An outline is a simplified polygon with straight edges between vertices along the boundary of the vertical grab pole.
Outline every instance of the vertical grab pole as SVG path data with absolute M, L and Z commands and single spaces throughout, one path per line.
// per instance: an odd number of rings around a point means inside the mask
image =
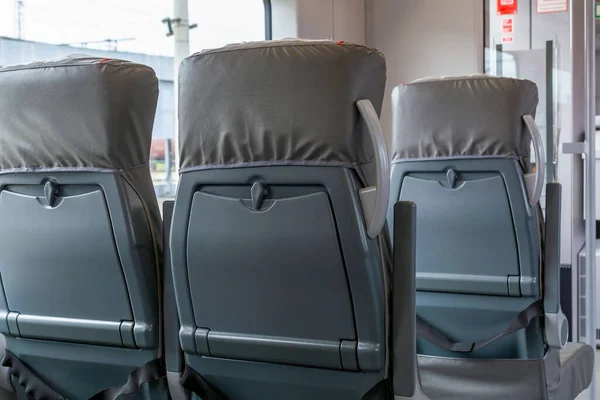
M 188 0 L 173 0 L 173 18 L 174 58 L 174 77 L 173 81 L 174 95 L 174 135 L 173 139 L 175 144 L 175 155 L 174 159 L 176 175 L 179 173 L 179 165 L 180 161 L 179 151 L 178 110 L 178 81 L 179 67 L 182 61 L 190 54 L 189 35 Z
M 586 259 L 586 318 L 586 340 L 589 345 L 596 349 L 596 297 L 595 293 L 596 271 L 595 255 L 596 231 L 595 196 L 595 96 L 595 0 L 585 0 L 584 22 L 585 32 L 585 131 L 586 142 L 585 146 L 586 160 L 585 164 L 586 174 L 585 186 L 587 190 L 586 195 L 585 243 Z M 589 388 L 590 399 L 595 400 L 597 390 L 594 378 Z
M 503 76 L 503 45 L 501 44 L 497 44 L 496 47 L 495 51 L 496 57 L 496 68 L 495 75 L 498 76 Z

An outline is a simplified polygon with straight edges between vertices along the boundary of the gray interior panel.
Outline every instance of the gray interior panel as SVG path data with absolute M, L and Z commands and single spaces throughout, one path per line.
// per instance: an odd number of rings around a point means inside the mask
M 113 230 L 102 190 L 98 187 L 90 187 L 70 197 L 67 192 L 57 194 L 53 208 L 44 204 L 43 185 L 35 185 L 40 192 L 40 196 L 22 194 L 21 186 L 14 185 L 4 189 L 0 194 L 0 237 L 0 267 L 9 308 L 23 314 L 52 317 L 73 318 L 102 321 L 133 320 L 122 270 L 112 235 Z M 72 299 L 103 299 L 102 307 L 82 306 L 81 302 Z M 80 189 L 64 186 L 65 192 L 69 189 Z M 65 252 L 65 243 L 70 247 Z
M 158 357 L 158 305 L 157 272 L 154 240 L 147 214 L 138 193 L 117 173 L 67 172 L 41 172 L 0 175 L 0 231 L 2 235 L 0 273 L 2 280 L 0 288 L 0 328 L 6 336 L 7 348 L 45 382 L 67 398 L 88 398 L 100 390 L 124 384 L 132 371 Z M 158 383 L 142 390 L 151 390 L 153 398 L 166 395 L 164 388 Z M 19 392 L 19 398 L 27 398 L 13 376 L 13 384 Z M 55 190 L 50 191 L 47 182 L 52 182 Z
M 520 166 L 516 160 L 502 159 L 450 159 L 442 160 L 400 162 L 392 166 L 392 203 L 400 199 L 415 201 L 417 205 L 417 304 L 417 315 L 456 341 L 480 341 L 501 332 L 516 315 L 540 297 L 539 262 L 539 229 L 536 209 L 529 206 Z M 460 358 L 541 358 L 544 353 L 542 322 L 538 319 L 525 329 L 500 339 L 472 353 L 455 353 L 447 351 L 421 338 L 417 340 L 418 354 Z
M 361 399 L 366 392 L 373 386 L 373 374 L 310 368 L 286 365 L 227 360 L 216 358 L 189 356 L 187 361 L 196 371 L 202 371 L 202 375 L 208 382 L 221 390 L 229 399 L 236 400 L 338 400 Z
M 355 333 L 349 291 L 335 226 L 328 196 L 325 191 L 292 197 L 281 198 L 269 196 L 258 210 L 253 209 L 250 197 L 250 186 L 241 186 L 243 198 L 218 196 L 198 191 L 193 195 L 187 239 L 188 272 L 197 327 L 206 327 L 213 331 L 321 340 L 355 339 Z M 268 185 L 266 190 L 277 191 L 276 187 Z M 218 299 L 219 304 L 216 308 L 213 299 Z
M 70 399 L 87 399 L 99 391 L 124 384 L 131 371 L 155 358 L 157 354 L 151 350 L 139 350 L 118 348 L 35 340 L 7 337 L 6 342 L 9 349 L 18 355 L 20 359 L 41 376 L 44 381 L 63 396 Z M 19 399 L 27 399 L 22 388 L 13 376 L 13 385 L 19 394 Z M 162 396 L 166 395 L 163 389 Z
M 507 196 L 504 180 L 500 174 L 456 173 L 451 186 L 446 174 L 429 174 L 409 173 L 404 177 L 399 199 L 418 203 L 417 216 L 417 251 L 419 255 L 419 264 L 417 274 L 417 290 L 438 290 L 462 293 L 472 293 L 509 295 L 507 282 L 508 276 L 519 276 L 519 265 L 512 216 Z M 485 246 L 467 245 L 473 243 L 480 243 L 485 241 Z
M 435 326 L 440 328 L 446 334 L 457 341 L 479 341 L 490 337 L 503 330 L 514 317 L 535 300 L 528 298 L 515 298 L 494 296 L 420 292 L 416 296 L 417 312 L 420 317 Z M 538 358 L 544 355 L 544 344 L 542 330 L 542 320 L 535 321 L 526 329 L 500 339 L 472 353 L 458 353 L 445 350 L 420 338 L 417 339 L 417 345 L 418 353 L 444 357 L 465 358 Z
M 516 248 L 518 271 L 516 275 L 517 288 L 514 287 L 515 280 L 506 275 L 506 284 L 512 296 L 539 296 L 539 229 L 537 211 L 528 205 L 522 170 L 518 161 L 506 159 L 451 159 L 441 160 L 402 162 L 392 165 L 390 205 L 400 199 L 405 178 L 413 176 L 427 177 L 447 185 L 447 173 L 451 169 L 458 173 L 458 177 L 463 176 L 481 177 L 485 175 L 503 177 L 505 194 L 502 196 L 507 199 L 510 215 L 506 216 L 506 205 L 499 208 L 489 206 L 499 200 L 486 193 L 478 194 L 480 204 L 489 212 L 478 215 L 486 221 L 498 221 L 502 215 L 509 219 L 514 231 L 512 241 L 497 237 L 497 229 L 489 229 L 478 237 L 474 237 L 472 241 L 456 241 L 454 249 L 448 250 L 455 254 L 461 249 L 465 249 L 462 253 L 482 252 L 485 246 L 497 246 L 493 257 L 504 257 L 505 248 L 512 249 Z M 456 229 L 456 225 L 473 229 L 473 224 L 477 228 L 481 222 L 476 220 L 463 208 L 462 204 L 457 204 L 453 207 L 446 207 L 447 197 L 438 197 L 423 199 L 431 212 L 448 221 L 455 215 L 455 220 L 450 227 L 443 226 L 435 235 L 443 236 L 448 230 Z M 496 262 L 490 259 L 478 269 L 470 269 L 476 273 L 464 274 L 464 270 L 469 271 L 468 266 L 456 265 L 467 280 L 471 280 L 475 288 L 478 283 L 471 275 L 480 275 L 481 269 L 485 271 L 489 262 Z M 417 262 L 417 283 L 431 281 L 431 285 L 435 284 L 435 276 L 419 274 L 423 268 L 431 270 L 437 267 Z M 430 246 L 426 248 L 418 247 L 418 261 L 423 257 L 439 257 L 445 265 L 448 261 L 440 254 L 434 254 L 439 250 Z M 430 229 L 418 223 L 417 236 L 422 229 Z M 422 215 L 431 223 L 437 223 L 428 215 Z M 511 274 L 514 270 L 515 266 L 504 266 Z M 456 284 L 450 279 L 445 279 L 450 287 Z M 392 217 L 391 208 L 388 212 L 388 226 Z M 454 274 L 453 269 L 448 268 L 445 273 Z M 496 295 L 493 290 L 488 293 L 475 293 Z M 507 229 L 509 222 L 503 222 L 503 226 Z M 435 243 L 445 246 L 439 240 Z M 502 240 L 499 244 L 495 239 Z M 464 257 L 461 252 L 457 255 Z
M 280 167 L 225 169 L 188 172 L 182 174 L 175 203 L 171 233 L 171 256 L 175 289 L 182 328 L 179 335 L 189 365 L 232 399 L 342 399 L 359 398 L 384 377 L 385 341 L 383 270 L 377 241 L 367 238 L 358 194 L 359 182 L 353 171 L 344 168 L 281 166 Z

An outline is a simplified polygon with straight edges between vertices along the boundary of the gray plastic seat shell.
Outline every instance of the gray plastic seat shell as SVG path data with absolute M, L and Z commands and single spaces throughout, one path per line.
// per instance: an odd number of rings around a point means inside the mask
M 188 363 L 211 383 L 236 399 L 253 399 L 259 397 L 272 400 L 290 397 L 291 393 L 299 399 L 307 395 L 315 399 L 353 398 L 363 394 L 384 377 L 384 312 L 385 308 L 382 267 L 377 242 L 367 238 L 358 197 L 359 184 L 353 172 L 347 168 L 324 167 L 282 166 L 198 171 L 182 173 L 175 204 L 171 237 L 171 250 L 174 281 L 181 323 L 180 339 Z M 230 347 L 226 360 L 207 356 L 204 341 L 198 341 L 198 333 L 209 336 L 213 333 L 211 326 L 205 326 L 203 320 L 196 320 L 198 313 L 192 302 L 191 286 L 188 259 L 190 250 L 186 248 L 191 205 L 194 195 L 205 186 L 229 187 L 239 185 L 249 188 L 256 181 L 265 182 L 267 186 L 310 187 L 323 187 L 327 190 L 343 255 L 356 324 L 355 365 L 363 372 L 339 371 L 302 367 L 306 347 L 297 342 L 287 354 L 288 359 L 285 363 L 280 354 L 270 353 L 279 347 L 269 337 L 259 339 L 269 344 L 261 350 L 263 362 L 235 360 Z M 250 286 L 256 286 L 263 278 L 259 276 L 245 276 Z M 205 220 L 205 227 L 216 226 L 219 220 Z M 219 302 L 212 302 L 213 312 L 219 313 Z M 318 328 L 320 324 L 318 317 L 308 332 Z M 239 301 L 257 304 L 255 299 L 245 298 Z M 246 251 L 252 254 L 253 244 L 248 242 Z M 289 318 L 311 318 L 290 314 Z M 277 258 L 277 254 L 264 254 L 264 256 Z M 339 369 L 330 364 L 320 367 Z M 272 321 L 282 326 L 287 321 Z M 237 352 L 238 357 L 243 354 L 242 347 Z M 311 277 L 307 276 L 308 281 L 301 285 L 309 285 Z M 269 362 L 269 357 L 275 357 L 276 362 Z M 238 381 L 237 376 L 247 376 Z M 330 322 L 322 321 L 325 327 Z M 216 336 L 223 337 L 218 331 Z
M 515 315 L 539 298 L 539 255 L 532 251 L 539 242 L 539 227 L 535 210 L 528 205 L 524 183 L 519 175 L 521 168 L 516 160 L 497 158 L 469 160 L 461 159 L 410 161 L 400 162 L 392 165 L 390 204 L 398 200 L 414 200 L 422 206 L 417 208 L 417 314 L 457 340 L 476 341 L 482 340 L 502 330 Z M 447 236 L 447 230 L 438 226 L 435 231 L 420 228 L 424 220 L 431 217 L 422 213 L 427 209 L 428 198 L 416 194 L 419 199 L 413 199 L 409 193 L 402 194 L 403 186 L 407 181 L 407 177 L 420 176 L 436 179 L 444 177 L 449 169 L 456 170 L 460 174 L 473 174 L 477 177 L 498 176 L 503 179 L 511 214 L 503 216 L 512 219 L 517 249 L 517 274 L 515 282 L 505 276 L 503 283 L 496 278 L 477 281 L 470 279 L 461 282 L 462 275 L 452 277 L 458 281 L 449 280 L 446 274 L 420 274 L 433 266 L 442 270 L 454 261 L 445 252 L 432 252 L 428 244 L 442 242 L 447 239 L 460 240 L 460 236 Z M 500 354 L 510 358 L 540 358 L 544 353 L 544 344 L 540 323 L 534 323 L 528 329 L 506 337 L 472 354 L 451 353 L 419 338 L 418 343 L 418 354 L 428 354 L 445 357 L 473 357 L 477 358 L 496 357 Z M 489 238 L 496 233 L 496 229 L 490 229 L 489 236 L 469 238 L 462 248 L 485 246 L 489 243 L 498 243 Z M 461 216 L 449 210 L 448 218 L 473 222 L 468 215 Z M 430 197 L 433 207 L 440 202 L 440 196 Z M 494 204 L 495 199 L 485 200 L 478 196 L 478 202 Z M 486 265 L 477 264 L 476 271 L 486 271 Z M 448 274 L 454 273 L 454 269 L 466 267 L 459 264 L 456 268 L 446 270 Z M 423 256 L 430 261 L 428 265 L 421 265 Z M 443 190 L 452 190 L 442 187 L 443 179 L 436 183 Z M 432 276 L 439 281 L 432 283 Z M 495 212 L 496 208 L 490 208 L 489 212 Z M 388 223 L 393 216 L 389 212 Z M 490 270 L 491 275 L 497 270 Z
M 22 331 L 18 313 L 10 308 L 12 298 L 20 302 L 19 296 L 31 297 L 24 300 L 33 314 L 38 310 L 52 311 L 51 305 L 39 303 L 40 310 L 28 291 L 7 291 L 1 284 L 0 309 L 4 312 L 0 322 L 0 330 L 6 337 L 7 348 L 36 371 L 60 393 L 71 398 L 88 398 L 99 390 L 123 384 L 132 370 L 158 357 L 158 311 L 155 261 L 147 217 L 137 196 L 116 173 L 72 172 L 7 173 L 0 176 L 0 198 L 11 188 L 39 187 L 40 183 L 50 179 L 58 184 L 73 187 L 81 186 L 99 188 L 106 203 L 106 215 L 110 216 L 111 232 L 114 238 L 122 269 L 117 276 L 126 283 L 128 292 L 127 305 L 127 314 L 114 314 L 114 321 L 106 320 L 110 317 L 109 310 L 103 310 L 103 314 L 98 314 L 102 320 L 72 318 L 73 325 L 65 324 L 40 312 L 36 318 L 29 318 L 24 314 Z M 55 292 L 56 309 L 64 313 L 73 312 L 76 317 L 88 316 L 98 308 L 94 303 L 103 299 L 82 296 L 75 301 L 68 296 L 70 287 L 78 281 L 66 279 L 53 279 L 51 274 L 45 278 L 45 283 L 59 286 L 50 287 L 51 292 Z M 2 264 L 0 268 L 3 277 L 11 273 L 10 268 L 23 268 L 13 264 Z M 131 322 L 123 332 L 122 315 L 131 315 Z M 49 265 L 48 272 L 57 269 L 51 266 L 55 259 L 50 255 L 42 260 Z M 98 263 L 97 268 L 103 269 L 105 260 L 101 258 L 92 258 L 88 262 Z M 61 262 L 56 268 L 81 268 L 80 264 L 64 266 Z M 108 344 L 106 337 L 108 331 L 117 336 Z M 96 330 L 103 325 L 109 330 L 101 334 Z M 68 301 L 68 307 L 63 309 L 58 306 Z M 28 249 L 16 249 L 20 251 L 32 251 Z M 43 302 L 44 298 L 38 298 L 37 302 Z M 119 286 L 115 285 L 113 290 L 119 290 Z M 90 243 L 81 243 L 85 247 Z M 145 266 L 150 270 L 138 267 Z

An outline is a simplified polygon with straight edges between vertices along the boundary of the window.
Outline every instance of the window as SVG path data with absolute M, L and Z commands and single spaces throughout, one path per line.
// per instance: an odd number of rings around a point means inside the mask
M 173 36 L 167 36 L 168 28 L 164 20 L 173 17 L 173 0 L 64 0 L 18 0 L 0 2 L 0 65 L 28 63 L 37 60 L 58 58 L 69 54 L 82 53 L 109 58 L 121 58 L 149 65 L 156 71 L 159 81 L 160 94 L 154 127 L 150 158 L 152 175 L 157 195 L 162 199 L 174 196 L 177 179 L 174 160 L 176 151 L 173 136 L 175 130 Z M 194 26 L 190 31 L 190 54 L 208 48 L 220 47 L 229 43 L 270 39 L 270 0 L 189 0 L 189 23 Z

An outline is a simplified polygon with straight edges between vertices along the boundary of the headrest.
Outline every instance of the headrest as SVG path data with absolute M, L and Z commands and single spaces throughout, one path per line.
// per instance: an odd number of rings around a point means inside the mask
M 529 114 L 534 117 L 538 101 L 537 87 L 532 81 L 481 75 L 474 75 L 466 77 L 427 78 L 394 88 L 392 96 L 393 128 L 393 151 L 392 162 L 408 161 L 418 159 L 467 157 L 506 157 L 518 159 L 528 165 L 531 139 L 522 117 Z
M 355 103 L 362 99 L 370 99 L 378 114 L 381 110 L 386 78 L 385 58 L 378 51 L 356 44 L 326 41 L 283 40 L 237 44 L 198 53 L 184 60 L 179 72 L 179 114 L 180 164 L 182 171 L 192 169 L 254 165 L 310 164 L 350 166 L 371 161 L 374 153 L 367 130 L 360 121 L 360 115 Z
M 153 70 L 149 67 L 121 60 L 96 58 L 87 56 L 72 56 L 62 59 L 0 68 L 0 170 L 5 173 L 23 171 L 55 169 L 73 169 L 118 170 L 134 168 L 148 163 L 152 129 L 158 94 L 158 83 Z

